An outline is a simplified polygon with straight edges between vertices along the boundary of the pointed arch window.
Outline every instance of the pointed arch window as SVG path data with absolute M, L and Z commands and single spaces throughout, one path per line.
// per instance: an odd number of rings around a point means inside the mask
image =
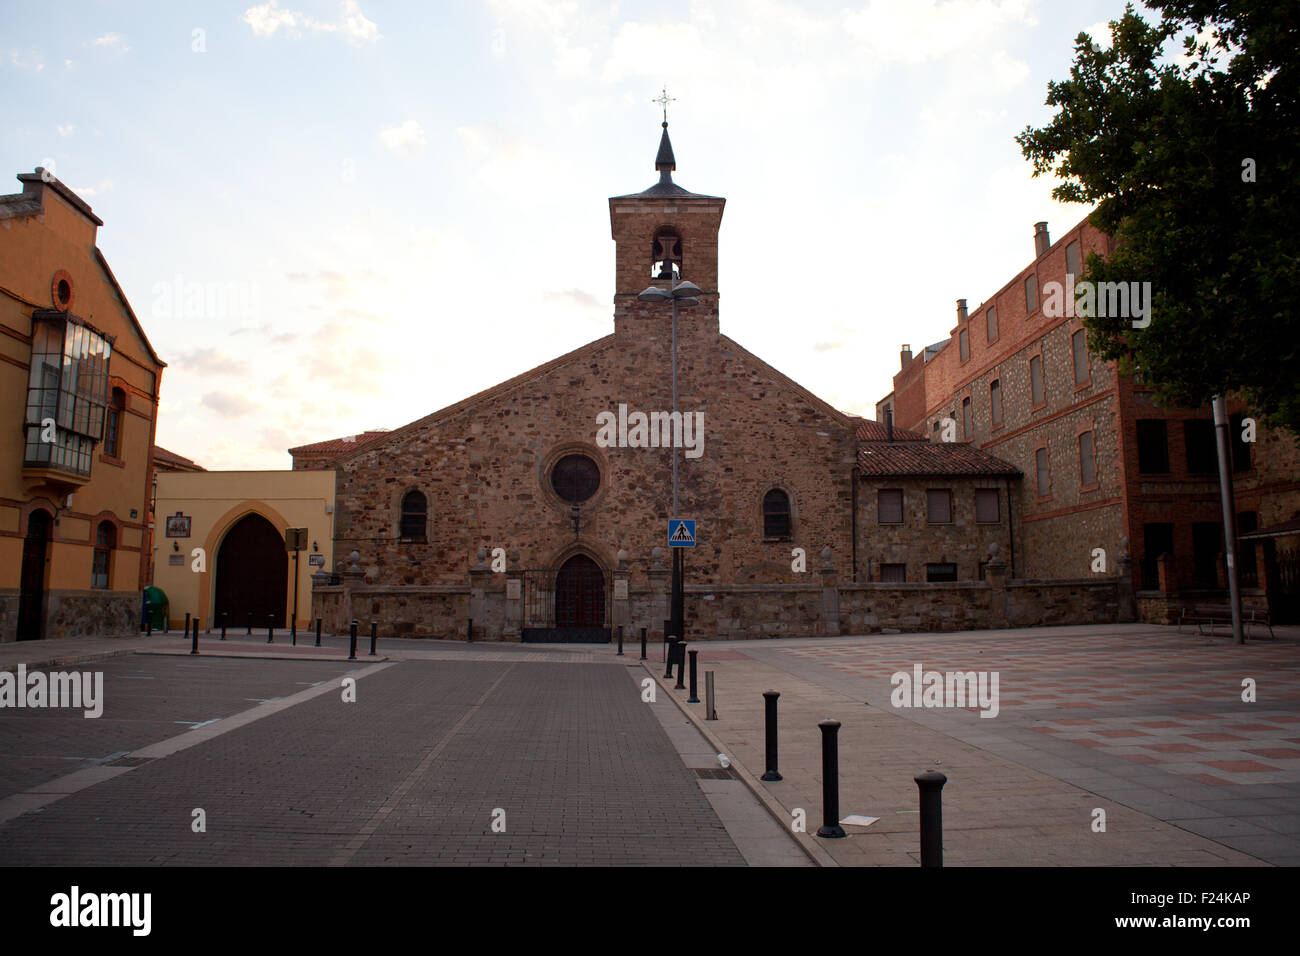
M 106 412 L 104 436 L 104 455 L 115 458 L 121 458 L 121 440 L 122 414 L 125 409 L 125 392 L 120 388 L 114 388 L 111 392 L 110 402 Z
M 400 536 L 403 540 L 427 541 L 427 500 L 424 494 L 417 490 L 410 490 L 402 498 L 401 513 Z
M 791 519 L 790 500 L 788 494 L 780 489 L 772 489 L 765 494 L 763 501 L 764 538 L 787 539 L 791 538 Z

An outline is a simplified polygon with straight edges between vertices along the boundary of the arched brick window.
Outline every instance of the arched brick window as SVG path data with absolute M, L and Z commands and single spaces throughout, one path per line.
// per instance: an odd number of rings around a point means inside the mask
M 97 527 L 95 548 L 93 554 L 92 577 L 92 588 L 106 589 L 110 588 L 111 566 L 111 554 L 116 542 L 116 529 L 112 522 L 102 520 Z
M 424 494 L 417 490 L 412 490 L 403 495 L 400 531 L 400 537 L 404 539 L 421 540 L 427 540 L 427 500 Z
M 780 489 L 772 489 L 765 494 L 763 501 L 764 538 L 788 539 L 791 535 L 791 521 L 790 502 L 788 494 Z

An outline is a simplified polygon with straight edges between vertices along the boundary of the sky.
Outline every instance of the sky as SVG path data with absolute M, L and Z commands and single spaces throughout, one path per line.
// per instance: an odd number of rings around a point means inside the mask
M 797 4 L 755 0 L 627 2 L 288 0 L 259 3 L 24 3 L 0 2 L 0 174 L 50 169 L 105 220 L 97 241 L 165 363 L 156 442 L 211 469 L 288 469 L 288 447 L 378 428 L 396 428 L 613 331 L 614 251 L 606 199 L 652 186 L 662 114 L 653 100 L 666 87 L 678 185 L 728 199 L 720 235 L 720 330 L 844 412 L 874 417 L 874 404 L 889 392 L 903 342 L 918 349 L 949 336 L 958 297 L 980 303 L 1033 259 L 1033 222 L 1046 220 L 1055 239 L 1091 210 L 1053 201 L 1051 176 L 1034 177 L 1014 135 L 1051 120 L 1046 84 L 1067 77 L 1080 30 L 1108 45 L 1106 22 L 1123 14 L 1121 0 L 878 0 Z

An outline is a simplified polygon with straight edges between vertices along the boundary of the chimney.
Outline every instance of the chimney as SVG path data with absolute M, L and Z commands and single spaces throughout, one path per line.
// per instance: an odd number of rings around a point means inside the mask
M 956 304 L 958 323 L 964 323 L 967 319 L 967 300 L 963 298 L 957 300 Z
M 1035 258 L 1040 258 L 1049 250 L 1051 243 L 1048 231 L 1047 222 L 1043 221 L 1034 224 L 1034 228 Z
M 900 366 L 903 370 L 910 364 L 913 358 L 913 355 L 909 344 L 903 344 L 900 354 Z
M 887 442 L 891 443 L 894 441 L 893 420 L 892 406 L 886 406 L 885 411 L 885 422 L 886 426 Z

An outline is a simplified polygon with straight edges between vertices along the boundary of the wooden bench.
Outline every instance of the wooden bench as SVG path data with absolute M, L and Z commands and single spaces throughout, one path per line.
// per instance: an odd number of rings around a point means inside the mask
M 1184 623 L 1196 624 L 1200 633 L 1204 633 L 1204 625 L 1209 624 L 1213 635 L 1215 624 L 1220 623 L 1231 625 L 1232 618 L 1230 605 L 1225 604 L 1193 604 L 1191 608 L 1186 607 L 1182 608 L 1178 625 L 1179 632 Z M 1270 613 L 1267 608 L 1242 607 L 1243 633 L 1248 624 L 1257 624 L 1267 626 L 1271 638 L 1275 636 L 1272 630 Z

